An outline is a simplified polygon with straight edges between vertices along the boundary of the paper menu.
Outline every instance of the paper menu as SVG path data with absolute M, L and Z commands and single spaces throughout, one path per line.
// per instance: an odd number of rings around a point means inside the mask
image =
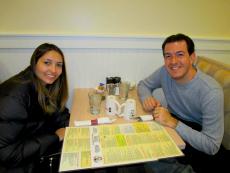
M 124 124 L 114 124 L 93 126 L 83 127 L 71 127 L 67 128 L 63 145 L 59 171 L 78 170 L 82 169 L 103 167 L 107 166 L 127 164 L 143 162 L 155 160 L 162 158 L 173 157 L 178 156 L 182 156 L 183 154 L 171 138 L 163 127 L 155 122 L 151 121 L 152 122 L 140 122 Z

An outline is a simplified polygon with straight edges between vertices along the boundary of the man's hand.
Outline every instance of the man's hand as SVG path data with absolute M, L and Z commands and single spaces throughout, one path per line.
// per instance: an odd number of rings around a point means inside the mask
M 147 97 L 143 102 L 143 106 L 144 110 L 149 112 L 154 110 L 156 106 L 157 107 L 160 106 L 160 102 L 151 96 L 149 97 Z
M 155 120 L 156 121 L 162 124 L 163 125 L 170 127 L 175 129 L 177 125 L 178 121 L 178 120 L 171 115 L 168 111 L 169 110 L 163 107 L 156 107 L 154 111 L 153 112 L 153 116 Z
M 55 133 L 59 138 L 59 141 L 63 141 L 65 133 L 65 128 L 59 128 L 61 129 L 57 129 Z

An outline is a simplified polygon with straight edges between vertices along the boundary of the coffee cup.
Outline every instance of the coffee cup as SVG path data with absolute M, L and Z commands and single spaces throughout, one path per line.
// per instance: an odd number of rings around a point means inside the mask
M 115 96 L 113 95 L 107 95 L 106 98 L 105 106 L 106 114 L 109 115 L 119 115 L 121 111 L 121 106 L 119 102 L 117 101 Z
M 133 99 L 127 99 L 121 106 L 121 114 L 118 116 L 123 117 L 124 117 L 124 119 L 128 120 L 133 118 L 135 116 L 136 112 L 136 101 Z

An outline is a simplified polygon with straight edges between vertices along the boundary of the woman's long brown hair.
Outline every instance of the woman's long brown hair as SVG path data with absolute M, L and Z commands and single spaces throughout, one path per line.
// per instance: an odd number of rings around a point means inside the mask
M 67 102 L 68 94 L 68 90 L 67 79 L 64 55 L 60 48 L 53 44 L 45 43 L 37 47 L 33 53 L 31 58 L 30 65 L 33 72 L 32 80 L 38 93 L 38 101 L 41 106 L 46 113 L 51 114 L 57 111 L 61 111 L 64 110 L 66 102 Z M 49 52 L 50 51 L 55 51 L 59 53 L 62 57 L 63 61 L 62 72 L 58 79 L 52 84 L 48 85 L 45 86 L 40 79 L 38 79 L 35 73 L 35 67 L 38 61 L 45 53 Z

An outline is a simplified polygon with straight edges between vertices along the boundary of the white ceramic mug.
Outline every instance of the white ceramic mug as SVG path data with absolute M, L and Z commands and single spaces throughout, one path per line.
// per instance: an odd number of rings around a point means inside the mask
M 121 105 L 121 112 L 120 116 L 127 120 L 131 119 L 134 115 L 135 117 L 136 111 L 136 101 L 133 99 L 127 99 L 126 102 Z
M 117 101 L 115 96 L 113 95 L 110 95 L 106 96 L 105 108 L 107 116 L 108 115 L 119 115 L 121 111 L 121 106 L 118 101 Z

